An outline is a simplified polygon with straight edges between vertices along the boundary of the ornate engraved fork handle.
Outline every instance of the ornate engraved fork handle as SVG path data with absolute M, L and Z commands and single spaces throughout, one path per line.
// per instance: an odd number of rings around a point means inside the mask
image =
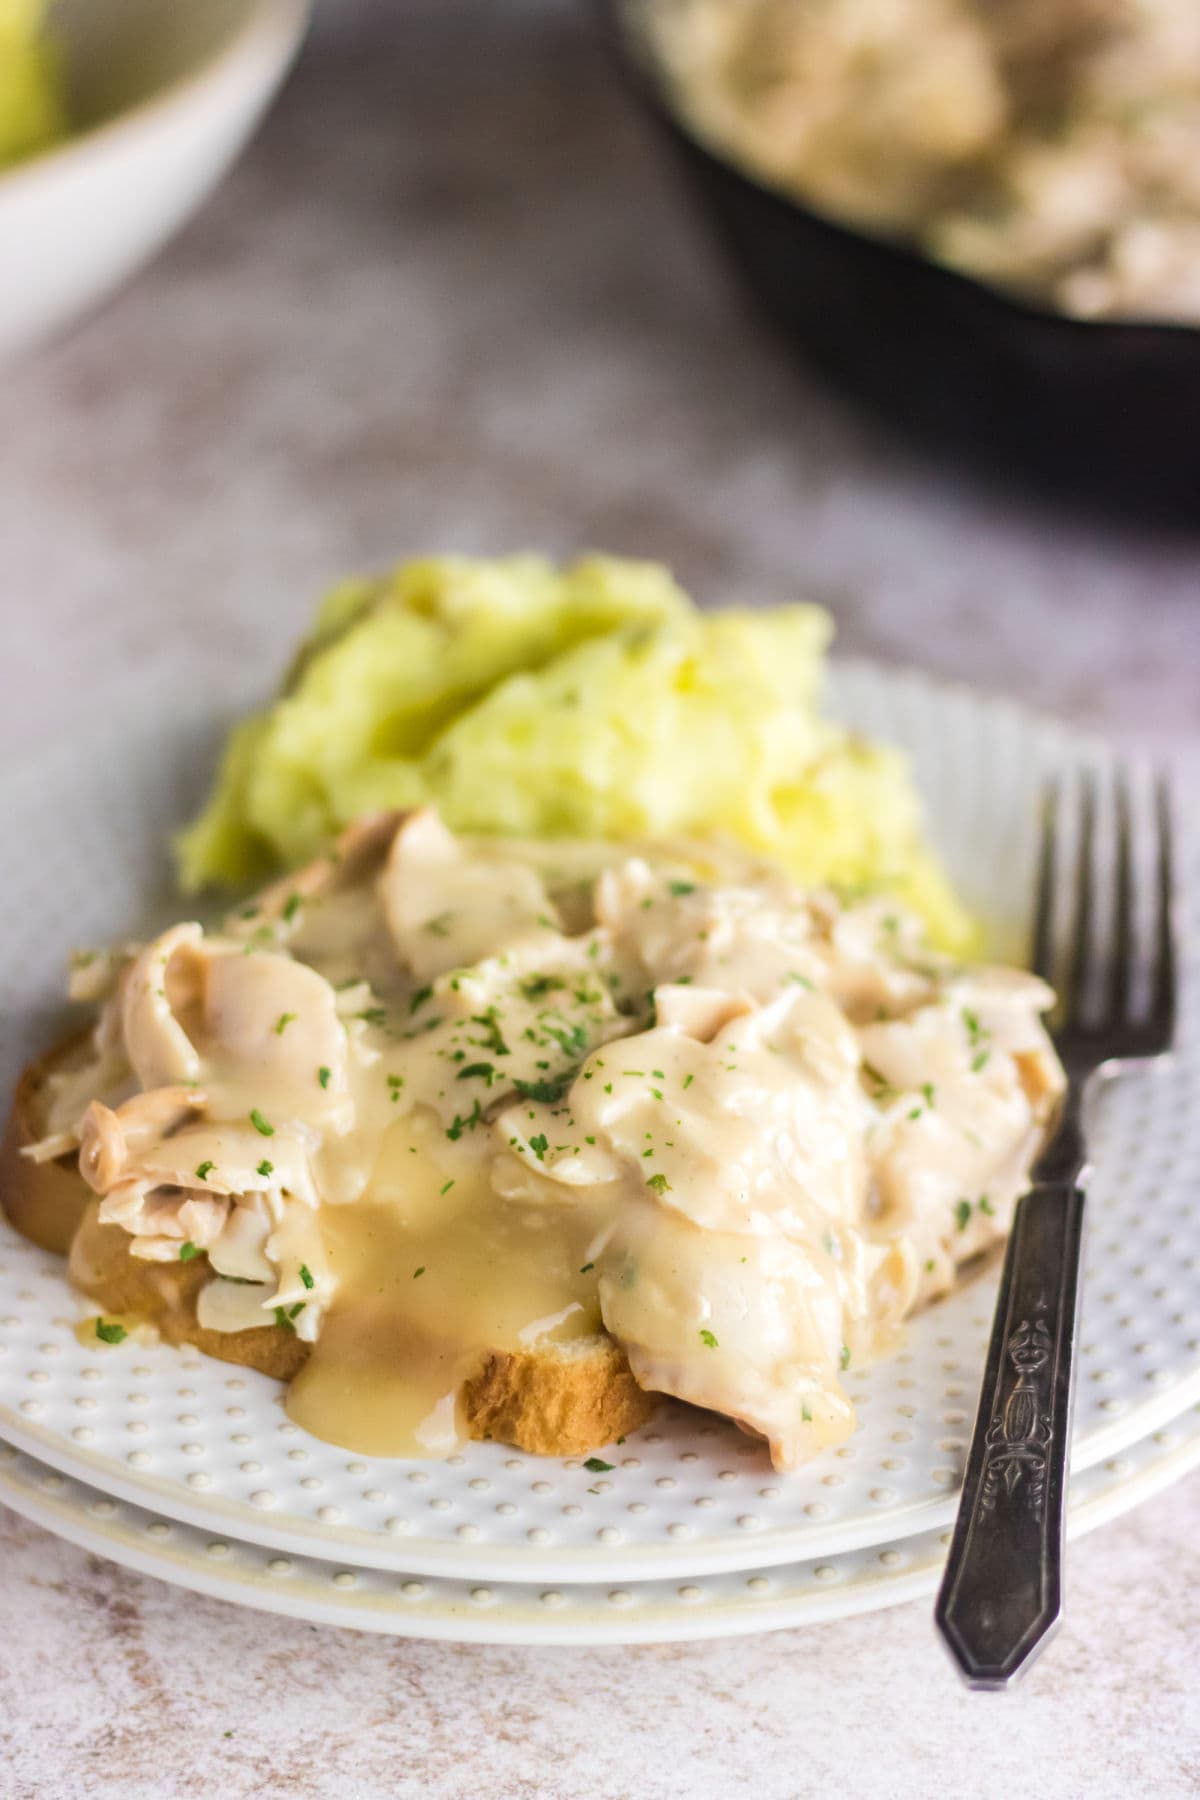
M 1060 1616 L 1065 1491 L 1070 1428 L 1071 1382 L 1084 1206 L 1083 1192 L 1074 1181 L 1039 1182 L 1018 1204 L 1006 1255 L 980 1403 L 969 1453 L 960 1507 L 934 1617 L 969 1686 L 1003 1688 L 1045 1642 Z

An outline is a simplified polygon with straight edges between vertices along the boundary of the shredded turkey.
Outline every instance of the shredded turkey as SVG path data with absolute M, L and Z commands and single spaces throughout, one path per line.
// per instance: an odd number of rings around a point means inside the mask
M 904 1315 L 952 1286 L 959 1264 L 1003 1236 L 1060 1098 L 1064 1079 L 1040 1019 L 1052 993 L 1021 970 L 959 967 L 929 950 L 915 921 L 883 899 L 852 904 L 798 889 L 776 871 L 681 848 L 562 847 L 454 838 L 431 812 L 364 821 L 334 855 L 278 884 L 211 934 L 186 921 L 105 964 L 90 1058 L 60 1079 L 40 1155 L 74 1145 L 105 1222 L 128 1233 L 134 1255 L 154 1261 L 207 1258 L 200 1323 L 228 1333 L 273 1323 L 317 1346 L 331 1306 L 350 1311 L 368 1336 L 381 1287 L 371 1279 L 375 1243 L 412 1247 L 411 1304 L 452 1354 L 472 1344 L 481 1302 L 519 1295 L 506 1310 L 515 1343 L 594 1318 L 621 1344 L 641 1384 L 715 1410 L 765 1438 L 782 1469 L 844 1438 L 855 1426 L 845 1372 L 891 1348 Z M 565 1241 L 581 1246 L 566 1274 L 532 1280 L 529 1262 Z M 457 1231 L 474 1245 L 454 1276 Z

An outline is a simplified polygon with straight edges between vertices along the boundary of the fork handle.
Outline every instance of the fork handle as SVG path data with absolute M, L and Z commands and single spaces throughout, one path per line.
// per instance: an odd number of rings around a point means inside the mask
M 1007 1247 L 978 1412 L 972 1437 L 961 1500 L 935 1613 L 936 1623 L 968 1686 L 1002 1689 L 1045 1643 L 1060 1616 L 1067 1461 L 1071 1420 L 1072 1370 L 1084 1207 L 1083 1193 L 1075 1181 L 1038 1183 L 1019 1201 Z

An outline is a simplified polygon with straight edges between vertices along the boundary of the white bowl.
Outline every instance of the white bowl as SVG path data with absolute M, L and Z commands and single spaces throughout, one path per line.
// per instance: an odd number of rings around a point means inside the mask
M 51 25 L 62 48 L 75 134 L 60 145 L 0 175 L 0 354 L 28 346 L 63 326 L 118 286 L 180 227 L 231 164 L 284 76 L 302 40 L 309 10 L 308 0 L 56 0 Z

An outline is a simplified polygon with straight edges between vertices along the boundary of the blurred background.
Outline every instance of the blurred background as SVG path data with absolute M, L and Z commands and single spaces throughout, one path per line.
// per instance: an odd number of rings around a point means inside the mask
M 51 739 L 76 707 L 127 694 L 176 666 L 181 633 L 197 666 L 226 671 L 235 699 L 269 687 L 329 580 L 424 548 L 599 547 L 665 559 L 705 603 L 812 597 L 834 608 L 843 650 L 923 665 L 1149 741 L 1166 742 L 1193 730 L 1200 651 L 1200 537 L 1063 505 L 1051 491 L 970 474 L 957 452 L 930 451 L 797 357 L 746 301 L 742 280 L 694 207 L 659 124 L 613 49 L 608 9 L 567 0 L 323 0 L 292 75 L 246 156 L 167 248 L 116 294 L 48 343 L 8 356 L 0 389 L 0 544 L 4 545 L 7 682 L 0 745 L 10 755 Z M 55 151 L 0 180 L 27 188 Z

